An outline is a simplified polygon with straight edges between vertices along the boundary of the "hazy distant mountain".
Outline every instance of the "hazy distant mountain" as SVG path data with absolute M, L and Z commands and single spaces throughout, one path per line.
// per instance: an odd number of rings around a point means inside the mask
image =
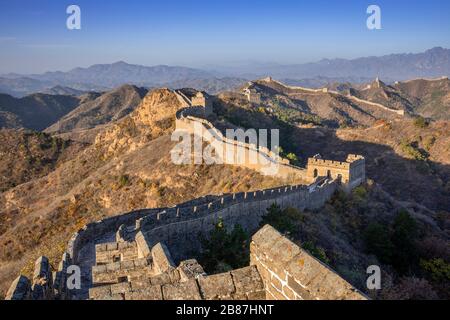
M 394 54 L 377 57 L 367 57 L 350 60 L 342 59 L 324 59 L 318 62 L 302 64 L 288 65 L 269 63 L 246 63 L 230 65 L 219 67 L 210 67 L 211 71 L 177 66 L 145 66 L 130 64 L 123 61 L 111 64 L 99 64 L 84 68 L 76 68 L 67 72 L 47 72 L 43 74 L 24 75 L 12 74 L 3 75 L 0 79 L 0 92 L 19 97 L 32 93 L 46 91 L 55 86 L 66 87 L 82 91 L 106 91 L 125 84 L 135 85 L 141 87 L 195 87 L 213 93 L 234 88 L 240 82 L 251 79 L 259 78 L 269 75 L 279 79 L 289 79 L 285 82 L 311 87 L 330 86 L 337 82 L 364 83 L 376 77 L 382 78 L 386 83 L 423 77 L 438 77 L 450 75 L 450 50 L 437 47 L 418 54 Z
M 211 77 L 211 73 L 201 70 L 184 67 L 159 65 L 150 67 L 130 64 L 121 61 L 111 64 L 99 64 L 91 66 L 87 68 L 76 68 L 67 72 L 48 72 L 43 74 L 31 75 L 29 77 L 42 81 L 57 82 L 61 85 L 72 87 L 72 83 L 91 83 L 111 88 L 126 84 L 133 84 L 143 86 L 152 86 L 164 83 L 188 79 L 199 79 Z
M 164 86 L 174 89 L 185 88 L 195 88 L 195 89 L 208 92 L 210 94 L 216 94 L 223 91 L 227 91 L 234 90 L 240 87 L 249 80 L 242 78 L 228 77 L 220 78 L 212 77 L 214 78 L 196 79 L 189 79 L 172 82 L 164 84 Z
M 51 84 L 46 82 L 27 77 L 9 77 L 11 78 L 4 77 L 0 77 L 0 93 L 8 94 L 17 97 L 21 97 L 31 93 L 39 92 L 40 91 L 51 85 Z
M 87 91 L 74 89 L 69 87 L 60 86 L 56 86 L 54 87 L 48 88 L 41 91 L 40 93 L 42 93 L 52 95 L 64 95 L 79 96 L 84 94 L 88 92 Z
M 305 79 L 311 79 L 319 77 L 340 78 L 343 80 L 351 82 L 351 78 L 374 78 L 378 76 L 388 82 L 423 77 L 437 77 L 450 75 L 450 50 L 441 47 L 437 47 L 421 53 L 413 54 L 394 54 L 377 57 L 365 57 L 351 60 L 343 59 L 324 59 L 318 62 L 302 64 L 285 65 L 269 64 L 255 64 L 230 68 L 233 76 L 243 76 L 253 78 L 259 78 L 269 75 L 281 79 L 290 79 L 294 80 Z M 218 68 L 215 69 L 225 73 L 227 68 Z
M 67 72 L 47 72 L 43 74 L 35 74 L 26 76 L 15 74 L 9 74 L 5 75 L 0 78 L 0 92 L 9 94 L 20 97 L 31 93 L 45 91 L 54 86 L 67 87 L 82 91 L 106 91 L 125 84 L 130 84 L 145 87 L 155 87 L 170 83 L 214 78 L 216 74 L 202 70 L 184 67 L 159 65 L 151 67 L 131 64 L 121 61 L 113 64 L 99 64 L 91 66 L 87 68 L 76 68 Z

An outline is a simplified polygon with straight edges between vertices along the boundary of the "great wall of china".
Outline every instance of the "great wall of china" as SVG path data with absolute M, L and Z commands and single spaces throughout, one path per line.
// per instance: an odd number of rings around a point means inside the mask
M 390 112 L 395 113 L 400 116 L 405 116 L 405 110 L 399 110 L 393 109 L 381 104 L 359 98 L 355 96 L 350 93 L 348 95 L 344 95 L 338 91 L 332 90 L 327 89 L 329 88 L 324 88 L 314 89 L 297 86 L 290 86 L 269 77 L 261 80 L 261 81 L 270 82 L 276 83 L 278 85 L 291 90 L 300 90 L 309 93 L 327 93 L 332 94 L 349 99 L 361 103 L 376 107 L 384 110 Z
M 215 145 L 233 144 L 236 150 L 243 149 L 279 166 L 279 175 L 285 178 L 295 174 L 308 183 L 304 185 L 293 185 L 265 190 L 202 197 L 168 208 L 159 208 L 140 210 L 108 218 L 88 224 L 72 236 L 57 270 L 53 271 L 47 258 L 41 257 L 36 261 L 34 274 L 31 280 L 21 275 L 12 284 L 5 299 L 21 300 L 26 299 L 80 299 L 125 300 L 154 299 L 159 300 L 192 299 L 368 299 L 331 269 L 323 264 L 268 225 L 259 230 L 261 220 L 269 207 L 275 203 L 282 208 L 293 207 L 303 210 L 313 210 L 322 207 L 339 187 L 349 191 L 365 181 L 365 159 L 361 156 L 349 155 L 345 162 L 324 160 L 316 157 L 309 159 L 306 169 L 293 166 L 265 149 L 225 138 L 205 117 L 213 108 L 206 96 L 199 94 L 191 99 L 176 92 L 186 108 L 179 110 L 176 117 L 176 129 L 195 134 L 192 130 L 193 125 L 200 125 L 206 130 L 201 131 L 205 139 Z M 254 234 L 250 246 L 250 267 L 215 275 L 206 275 L 196 259 L 189 259 L 201 250 L 201 239 L 209 234 L 220 219 L 228 229 L 239 223 L 249 234 Z M 81 289 L 68 288 L 68 269 L 72 264 L 81 267 Z M 245 163 L 240 165 L 265 173 L 264 167 Z

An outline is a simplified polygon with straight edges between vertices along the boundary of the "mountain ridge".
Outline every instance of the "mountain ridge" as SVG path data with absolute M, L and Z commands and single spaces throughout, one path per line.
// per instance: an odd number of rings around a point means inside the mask
M 65 72 L 61 71 L 53 71 L 40 74 L 23 75 L 11 73 L 4 75 L 0 75 L 0 92 L 6 93 L 18 96 L 48 89 L 57 85 L 83 91 L 104 91 L 125 84 L 132 84 L 137 86 L 150 87 L 172 86 L 189 87 L 192 82 L 200 83 L 214 79 L 221 79 L 211 88 L 203 83 L 204 88 L 212 91 L 208 93 L 216 93 L 214 88 L 225 89 L 230 89 L 234 87 L 237 81 L 260 78 L 269 75 L 279 79 L 289 79 L 293 81 L 303 81 L 314 84 L 331 84 L 337 80 L 341 82 L 363 83 L 376 77 L 380 77 L 388 83 L 410 79 L 435 77 L 450 76 L 450 49 L 436 47 L 419 53 L 403 53 L 364 57 L 353 59 L 324 59 L 314 62 L 299 64 L 254 64 L 248 65 L 196 68 L 164 65 L 146 66 L 119 61 L 111 64 L 95 64 L 88 67 L 77 67 Z

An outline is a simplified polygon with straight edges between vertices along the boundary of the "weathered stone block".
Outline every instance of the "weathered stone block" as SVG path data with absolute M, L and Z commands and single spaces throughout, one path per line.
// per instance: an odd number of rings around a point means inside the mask
M 149 265 L 149 261 L 145 258 L 138 258 L 140 259 L 135 259 L 134 262 L 135 267 L 137 268 L 141 267 L 145 267 L 145 266 Z
M 264 285 L 260 275 L 257 270 L 256 265 L 232 271 L 231 274 L 232 275 L 237 294 L 244 293 L 248 293 L 257 291 L 264 290 Z
M 95 300 L 103 300 L 111 296 L 111 286 L 103 286 L 99 287 L 89 288 L 89 298 Z
M 125 293 L 125 300 L 163 300 L 162 289 L 161 291 L 161 286 L 155 285 L 157 286 L 151 286 L 134 291 Z
M 267 288 L 268 293 L 269 292 L 270 292 L 273 300 L 286 300 L 286 298 L 283 294 L 279 292 L 278 292 L 272 285 Z
M 31 286 L 30 280 L 26 277 L 21 275 L 15 279 L 8 290 L 6 295 L 5 300 L 25 300 L 29 298 Z
M 106 268 L 108 272 L 114 271 L 116 271 L 120 270 L 120 266 L 121 266 L 120 262 L 115 262 L 113 263 L 108 264 L 107 263 Z
M 201 296 L 197 284 L 196 280 L 192 279 L 190 281 L 173 284 L 167 284 L 162 287 L 163 295 L 164 300 L 201 300 Z
M 163 243 L 159 243 L 153 247 L 151 251 L 151 253 L 153 260 L 154 265 L 156 270 L 157 270 L 161 273 L 166 272 L 170 270 L 175 268 L 175 265 L 168 249 Z
M 288 277 L 288 286 L 299 296 L 304 300 L 314 300 L 314 298 L 309 291 L 305 288 L 304 288 L 299 284 L 297 282 L 293 277 L 289 276 Z
M 259 290 L 261 291 L 251 292 L 247 294 L 247 299 L 250 300 L 266 300 L 266 291 L 264 290 Z
M 179 282 L 180 281 L 185 281 L 181 279 L 181 276 L 179 270 L 175 269 L 173 270 L 168 271 L 168 273 L 171 283 Z
M 135 279 L 131 281 L 131 291 L 136 291 L 138 290 L 147 288 L 151 286 L 151 282 L 149 278 L 143 278 L 139 279 Z
M 97 265 L 92 267 L 92 273 L 103 273 L 107 271 L 107 269 L 106 265 Z
M 150 278 L 151 284 L 154 285 L 159 285 L 170 284 L 172 281 L 167 271 L 166 273 L 160 274 L 156 276 Z
M 231 298 L 232 294 L 234 294 L 236 290 L 230 273 L 221 274 L 204 277 L 199 277 L 198 282 L 202 295 L 206 300 L 227 299 Z
M 111 291 L 112 295 L 117 294 L 124 294 L 131 291 L 131 288 L 130 283 L 126 282 L 122 282 L 124 283 L 120 283 L 111 285 Z
M 98 252 L 102 252 L 107 250 L 107 244 L 103 244 L 105 243 L 101 244 L 97 244 L 95 247 L 95 251 Z
M 92 280 L 94 284 L 106 284 L 117 283 L 118 281 L 118 277 L 119 275 L 115 272 L 111 272 L 109 273 L 96 273 L 92 275 Z
M 133 260 L 128 260 L 126 261 L 122 261 L 120 264 L 120 269 L 123 270 L 133 269 L 135 267 L 134 262 Z
M 202 267 L 197 261 L 196 259 L 189 259 L 191 260 L 186 260 L 181 262 L 177 269 L 179 270 L 181 278 L 182 281 L 186 281 L 186 280 L 194 278 L 198 278 L 206 275 Z
M 282 288 L 283 286 L 280 280 L 276 277 L 272 275 L 271 279 L 271 283 L 277 290 L 282 291 Z
M 108 243 L 106 244 L 107 250 L 107 251 L 111 251 L 116 250 L 118 249 L 118 245 L 115 241 L 114 243 Z
M 151 256 L 151 249 L 148 243 L 147 242 L 145 235 L 144 235 L 141 230 L 140 232 L 138 232 L 135 238 L 136 244 L 137 244 L 138 256 L 140 258 L 146 258 L 150 256 Z
M 296 300 L 296 297 L 294 291 L 287 286 L 283 286 L 282 291 L 285 296 L 290 300 Z

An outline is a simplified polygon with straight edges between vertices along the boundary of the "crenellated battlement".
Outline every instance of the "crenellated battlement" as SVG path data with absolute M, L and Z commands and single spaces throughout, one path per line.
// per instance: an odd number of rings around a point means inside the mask
M 325 160 L 321 159 L 309 158 L 308 161 L 308 166 L 324 166 L 332 168 L 336 168 L 345 170 L 346 169 L 350 169 L 350 163 L 346 162 L 337 161 L 331 160 Z

